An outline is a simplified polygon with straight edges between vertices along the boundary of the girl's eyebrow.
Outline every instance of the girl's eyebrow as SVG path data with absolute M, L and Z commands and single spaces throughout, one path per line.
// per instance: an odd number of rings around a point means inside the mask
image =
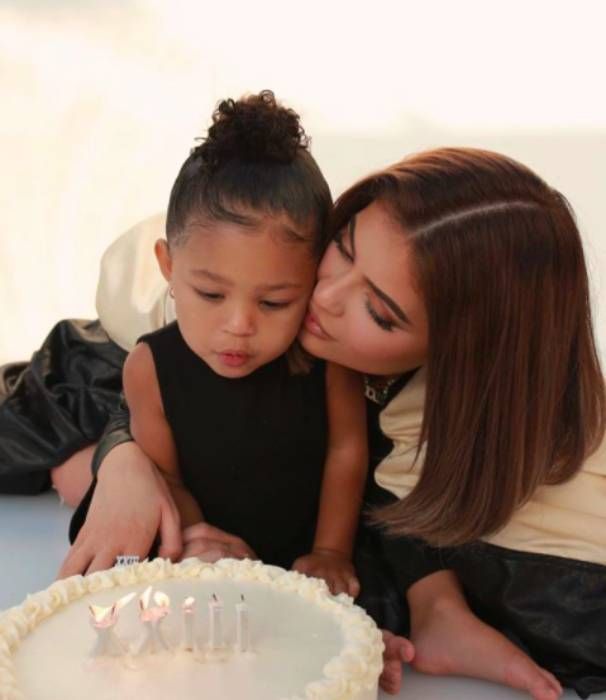
M 259 286 L 255 289 L 262 291 L 274 291 L 286 289 L 293 289 L 300 288 L 304 285 L 298 283 L 290 282 L 281 282 L 281 283 L 262 285 Z
M 412 325 L 408 317 L 395 301 L 375 285 L 372 281 L 365 277 L 364 279 L 373 291 L 390 309 L 404 324 Z M 348 225 L 348 229 L 352 254 L 355 259 L 355 235 L 356 217 L 354 214 L 351 218 Z
M 195 269 L 191 271 L 193 275 L 206 278 L 218 283 L 228 285 L 234 284 L 229 280 L 217 274 L 205 269 Z
M 197 269 L 192 270 L 192 274 L 198 277 L 203 277 L 217 283 L 229 286 L 233 286 L 233 282 L 218 274 L 205 269 Z M 289 282 L 288 281 L 271 284 L 259 285 L 256 289 L 263 292 L 291 289 L 297 289 L 302 287 L 303 285 L 299 283 Z

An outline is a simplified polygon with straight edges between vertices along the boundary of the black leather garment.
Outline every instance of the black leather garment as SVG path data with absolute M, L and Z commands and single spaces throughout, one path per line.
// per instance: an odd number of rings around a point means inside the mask
M 585 698 L 592 694 L 606 691 L 606 566 L 561 557 L 515 551 L 480 542 L 456 548 L 436 549 L 411 538 L 385 538 L 383 551 L 389 561 L 401 591 L 430 573 L 443 569 L 453 569 L 462 584 L 470 606 L 480 618 L 500 631 L 535 660 L 540 665 L 553 673 L 564 686 L 574 689 L 580 697 Z
M 560 557 L 514 551 L 492 545 L 481 543 L 452 551 L 448 561 L 460 579 L 471 605 L 480 617 L 499 629 L 515 643 L 526 651 L 540 665 L 552 672 L 564 686 L 574 689 L 580 697 L 585 698 L 592 694 L 606 691 L 606 566 Z
M 77 451 L 97 441 L 103 432 L 109 417 L 120 405 L 122 382 L 122 367 L 127 353 L 110 339 L 98 321 L 64 320 L 56 325 L 29 363 L 17 363 L 0 368 L 0 493 L 35 494 L 50 488 L 50 469 L 60 464 Z

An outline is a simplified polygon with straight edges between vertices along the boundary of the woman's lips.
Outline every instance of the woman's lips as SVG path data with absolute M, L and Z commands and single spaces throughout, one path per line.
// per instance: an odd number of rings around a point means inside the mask
M 324 339 L 329 339 L 331 338 L 324 330 L 320 324 L 316 316 L 313 311 L 309 310 L 305 318 L 304 323 L 305 329 L 313 335 L 319 338 Z

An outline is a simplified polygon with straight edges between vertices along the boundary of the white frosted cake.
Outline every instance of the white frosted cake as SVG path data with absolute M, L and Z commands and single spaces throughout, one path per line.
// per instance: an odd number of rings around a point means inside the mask
M 223 560 L 213 565 L 192 558 L 178 564 L 159 559 L 55 582 L 47 590 L 28 596 L 23 604 L 0 614 L 0 699 L 5 700 L 114 700 L 118 698 L 200 700 L 376 700 L 378 679 L 382 666 L 383 638 L 371 618 L 345 595 L 332 596 L 323 581 L 252 561 Z

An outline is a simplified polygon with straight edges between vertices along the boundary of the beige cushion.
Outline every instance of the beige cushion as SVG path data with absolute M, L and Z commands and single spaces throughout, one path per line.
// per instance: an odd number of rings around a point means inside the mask
M 168 286 L 161 274 L 154 252 L 154 242 L 165 235 L 165 214 L 157 214 L 135 225 L 111 244 L 102 257 L 96 297 L 96 306 L 99 319 L 111 338 L 123 348 L 130 351 L 134 346 L 138 337 L 161 327 L 175 319 L 174 303 L 168 292 Z

